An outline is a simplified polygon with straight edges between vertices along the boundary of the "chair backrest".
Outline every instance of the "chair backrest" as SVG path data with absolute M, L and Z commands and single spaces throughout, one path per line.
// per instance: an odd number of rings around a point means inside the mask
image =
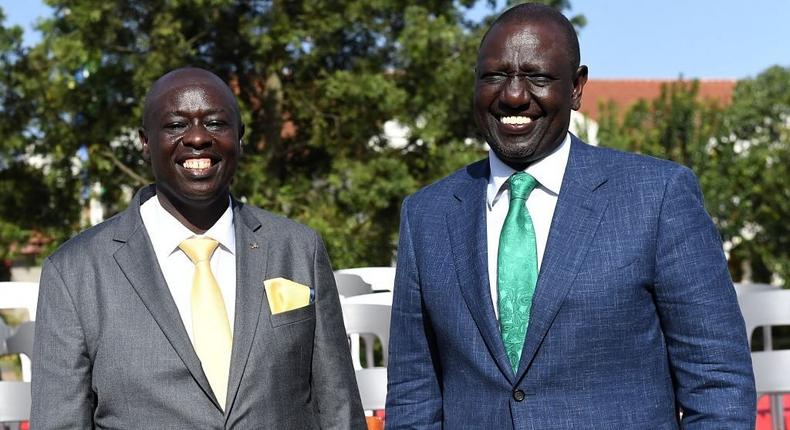
M 372 285 L 372 289 L 376 291 L 393 291 L 396 268 L 394 267 L 359 267 L 355 268 L 341 269 L 336 271 L 336 273 L 352 274 L 360 276 L 364 281 Z
M 343 273 L 335 272 L 334 275 L 339 295 L 346 297 L 372 293 L 373 291 L 372 285 L 366 282 L 358 275 L 347 273 Z
M 375 367 L 356 370 L 355 374 L 363 409 L 366 410 L 381 410 L 385 409 L 387 389 L 387 369 L 384 367 Z
M 769 290 L 761 291 L 746 294 L 742 294 L 738 296 L 739 305 L 745 322 L 747 333 L 750 339 L 754 330 L 759 327 L 785 325 L 790 325 L 790 290 L 773 289 Z
M 0 282 L 0 309 L 27 309 L 30 320 L 35 320 L 39 286 L 37 282 Z
M 384 363 L 386 367 L 388 353 L 391 311 L 391 306 L 383 304 L 341 303 L 344 322 L 347 334 L 371 334 L 377 336 L 381 342 Z
M 757 283 L 756 284 L 750 283 L 735 283 L 734 286 L 737 295 L 739 296 L 743 294 L 746 294 L 766 291 L 779 290 L 780 288 L 774 285 Z
M 748 336 L 751 344 L 752 333 L 759 327 L 767 327 L 783 325 L 790 325 L 790 290 L 771 288 L 739 295 L 738 299 L 744 319 Z M 790 350 L 769 350 L 752 352 L 752 362 L 755 378 L 756 388 L 759 393 L 790 393 Z
M 14 329 L 4 329 L 0 328 L 0 336 L 2 336 L 2 332 L 8 333 L 4 339 L 0 338 L 0 355 L 7 354 L 23 354 L 32 359 L 33 344 L 35 325 L 33 321 L 27 321 L 22 323 Z M 6 325 L 0 321 L 0 325 Z
M 345 297 L 341 299 L 341 303 L 346 304 L 377 304 L 391 306 L 393 302 L 393 293 L 385 291 L 383 292 L 375 292 L 370 294 L 366 294 L 350 297 Z

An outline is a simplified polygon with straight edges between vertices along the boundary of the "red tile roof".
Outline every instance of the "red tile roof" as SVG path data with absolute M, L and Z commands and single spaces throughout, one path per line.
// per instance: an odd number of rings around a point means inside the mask
M 580 112 L 589 118 L 598 121 L 600 115 L 599 108 L 601 102 L 613 101 L 618 108 L 618 112 L 622 115 L 632 105 L 641 99 L 652 100 L 660 95 L 661 85 L 670 83 L 676 80 L 669 80 L 647 79 L 643 80 L 631 79 L 590 79 L 584 88 Z M 699 96 L 703 99 L 711 100 L 725 107 L 731 102 L 732 93 L 736 82 L 735 80 L 699 80 Z

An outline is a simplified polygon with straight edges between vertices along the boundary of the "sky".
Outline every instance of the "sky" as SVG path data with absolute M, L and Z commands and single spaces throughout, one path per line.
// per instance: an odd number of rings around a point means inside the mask
M 753 77 L 773 64 L 790 67 L 790 44 L 787 29 L 790 22 L 790 0 L 709 0 L 571 0 L 572 9 L 565 13 L 570 16 L 583 13 L 589 23 L 579 32 L 582 63 L 588 65 L 591 78 L 674 79 L 678 77 L 708 79 L 736 79 Z M 52 11 L 39 0 L 0 0 L 0 6 L 6 15 L 5 25 L 18 24 L 25 29 L 26 43 L 31 44 L 39 38 L 32 26 L 39 17 L 49 16 Z M 489 10 L 480 3 L 469 15 L 478 16 Z

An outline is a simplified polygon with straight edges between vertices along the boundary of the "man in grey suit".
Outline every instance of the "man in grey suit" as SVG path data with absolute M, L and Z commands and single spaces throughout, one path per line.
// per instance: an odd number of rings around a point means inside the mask
M 140 190 L 127 210 L 69 240 L 45 261 L 41 280 L 34 350 L 32 428 L 135 428 L 219 429 L 224 428 L 320 429 L 365 428 L 365 424 L 351 362 L 331 266 L 320 236 L 306 227 L 232 199 L 229 190 L 240 157 L 243 128 L 236 99 L 227 85 L 211 72 L 188 67 L 167 73 L 154 84 L 146 99 L 140 138 L 145 158 L 150 161 L 156 183 Z

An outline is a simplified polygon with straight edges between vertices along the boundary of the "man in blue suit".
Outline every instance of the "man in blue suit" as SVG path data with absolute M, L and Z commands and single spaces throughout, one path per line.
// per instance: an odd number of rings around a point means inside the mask
M 479 47 L 474 98 L 474 119 L 490 147 L 489 158 L 468 166 L 407 198 L 403 203 L 390 343 L 387 425 L 391 429 L 599 429 L 754 428 L 755 392 L 746 334 L 718 234 L 704 208 L 697 181 L 689 169 L 666 161 L 589 146 L 568 132 L 570 112 L 579 108 L 588 72 L 579 62 L 578 40 L 571 24 L 556 9 L 527 3 L 508 10 L 494 22 Z

